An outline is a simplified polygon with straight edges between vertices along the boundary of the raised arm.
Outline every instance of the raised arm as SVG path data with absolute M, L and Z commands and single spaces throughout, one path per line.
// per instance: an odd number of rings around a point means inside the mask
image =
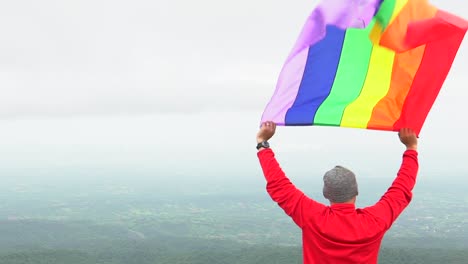
M 402 163 L 397 175 L 391 186 L 378 202 L 373 206 L 364 209 L 379 218 L 385 222 L 386 229 L 390 228 L 393 223 L 402 212 L 408 205 L 412 198 L 412 191 L 415 184 L 419 166 L 418 163 L 418 151 L 417 153 L 418 140 L 414 132 L 410 129 L 405 128 L 399 131 L 399 136 L 400 140 L 406 147 L 403 157 Z
M 286 214 L 290 216 L 299 227 L 303 227 L 305 212 L 311 213 L 324 206 L 307 197 L 303 192 L 296 188 L 286 176 L 276 159 L 274 153 L 265 142 L 266 142 L 275 134 L 276 125 L 272 122 L 265 122 L 262 126 L 257 135 L 258 150 L 257 154 L 267 183 L 266 189 L 271 198 L 284 210 Z

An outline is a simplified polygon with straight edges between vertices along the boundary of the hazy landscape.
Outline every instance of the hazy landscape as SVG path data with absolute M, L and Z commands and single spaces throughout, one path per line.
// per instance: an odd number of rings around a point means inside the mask
M 59 1 L 55 0 L 27 0 L 23 1 L 3 1 L 0 10 L 0 81 L 2 92 L 0 98 L 0 264 L 302 264 L 301 232 L 267 194 L 255 150 L 255 137 L 263 111 L 274 93 L 280 72 L 317 0 L 298 1 L 242 0 L 234 1 L 140 0 L 136 1 L 102 0 Z M 468 150 L 466 109 L 468 93 L 468 46 L 465 39 L 420 134 L 420 173 L 412 202 L 387 234 L 381 248 L 379 264 L 468 264 Z M 321 191 L 323 171 L 338 164 L 349 166 L 358 175 L 359 191 L 357 207 L 374 204 L 389 186 L 400 163 L 403 148 L 396 133 L 328 126 L 300 127 L 280 127 L 270 142 L 288 176 L 308 195 L 324 203 Z M 468 3 L 458 0 L 430 0 L 443 10 L 468 19 Z M 361 13 L 362 4 L 371 1 L 358 1 L 357 12 Z
M 192 263 L 301 263 L 301 242 L 300 231 L 266 194 L 262 175 L 253 175 L 252 179 L 229 177 L 225 179 L 212 180 L 182 175 L 169 177 L 159 175 L 152 177 L 139 175 L 123 177 L 108 175 L 93 176 L 83 173 L 83 177 L 29 176 L 7 178 L 1 183 L 0 196 L 0 264 L 32 263 L 63 263 L 72 264 L 97 263 L 101 264 Z M 468 258 L 468 194 L 464 191 L 467 182 L 461 177 L 453 177 L 453 181 L 432 178 L 418 181 L 413 202 L 395 224 L 383 242 L 379 263 L 465 263 Z M 364 179 L 360 180 L 359 207 L 366 206 L 376 201 L 393 179 Z M 321 187 L 317 182 L 304 180 L 297 183 L 306 193 L 322 202 Z

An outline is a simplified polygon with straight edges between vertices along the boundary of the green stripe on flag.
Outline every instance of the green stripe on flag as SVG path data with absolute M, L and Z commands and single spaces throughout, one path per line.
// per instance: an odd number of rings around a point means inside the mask
M 397 0 L 384 0 L 380 7 L 380 8 L 375 16 L 377 18 L 377 22 L 382 25 L 382 30 L 385 30 L 388 26 L 389 25 L 395 10 Z
M 359 96 L 366 78 L 373 47 L 372 43 L 369 38 L 370 31 L 375 26 L 375 19 L 364 29 L 359 29 L 351 28 L 347 30 L 339 63 L 336 76 L 330 94 L 318 109 L 314 119 L 314 124 L 319 125 L 324 125 L 339 126 L 345 109 L 351 103 Z

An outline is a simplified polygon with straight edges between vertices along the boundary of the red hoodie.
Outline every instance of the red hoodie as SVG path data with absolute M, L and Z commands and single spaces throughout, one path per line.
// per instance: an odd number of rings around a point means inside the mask
M 336 204 L 329 206 L 319 203 L 308 197 L 291 183 L 279 165 L 271 149 L 264 149 L 258 152 L 258 157 L 265 177 L 267 181 L 267 190 L 272 199 L 285 211 L 302 230 L 303 250 L 303 264 L 322 263 L 336 264 L 377 263 L 378 254 L 381 242 L 385 233 L 400 214 L 410 203 L 418 169 L 418 152 L 410 149 L 404 152 L 402 165 L 395 180 L 387 191 L 375 205 L 361 209 L 356 209 L 354 204 Z

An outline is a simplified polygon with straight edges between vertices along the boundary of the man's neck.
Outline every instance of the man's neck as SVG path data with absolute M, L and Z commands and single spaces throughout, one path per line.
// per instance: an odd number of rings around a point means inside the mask
M 332 205 L 337 204 L 352 204 L 354 205 L 356 201 L 356 197 L 355 197 L 350 200 L 345 202 L 339 203 L 332 202 L 330 201 L 331 206 Z

